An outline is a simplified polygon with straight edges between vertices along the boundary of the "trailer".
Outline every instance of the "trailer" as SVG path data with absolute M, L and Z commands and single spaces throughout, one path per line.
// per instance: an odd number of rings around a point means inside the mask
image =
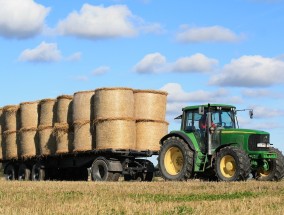
M 146 159 L 154 155 L 158 155 L 157 151 L 116 150 L 112 149 L 107 149 L 105 150 L 93 150 L 85 152 L 77 152 L 58 155 L 42 156 L 37 156 L 26 159 L 21 159 L 5 160 L 1 161 L 3 165 L 4 173 L 7 180 L 30 180 L 34 181 L 53 180 L 70 180 L 74 181 L 78 180 L 109 181 L 118 181 L 121 176 L 124 177 L 125 181 L 135 180 L 144 181 L 152 181 L 155 170 L 156 171 L 152 162 Z

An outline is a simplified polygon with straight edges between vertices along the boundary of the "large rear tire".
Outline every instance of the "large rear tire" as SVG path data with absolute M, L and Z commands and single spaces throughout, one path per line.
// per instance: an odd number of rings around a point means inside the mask
M 260 168 L 256 171 L 254 176 L 256 180 L 263 181 L 280 181 L 284 176 L 284 157 L 282 153 L 282 152 L 277 149 L 272 147 L 271 149 L 270 147 L 270 152 L 276 153 L 277 157 L 276 159 L 270 159 L 267 161 L 269 166 L 269 170 L 266 171 L 261 168 Z
M 193 174 L 194 153 L 192 149 L 190 149 L 187 143 L 182 139 L 178 137 L 174 136 L 166 139 L 162 144 L 160 152 L 158 159 L 159 167 L 161 176 L 166 180 L 177 181 L 185 181 L 191 178 Z
M 230 146 L 229 146 L 222 148 L 217 154 L 215 165 L 215 169 L 216 175 L 219 181 L 243 181 L 248 179 L 250 172 L 251 167 L 250 162 L 250 160 L 246 152 L 238 148 Z

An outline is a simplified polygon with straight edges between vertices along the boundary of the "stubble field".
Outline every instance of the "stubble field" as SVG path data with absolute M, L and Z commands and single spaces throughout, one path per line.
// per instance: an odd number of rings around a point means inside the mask
M 2 180 L 0 183 L 0 214 L 109 214 L 201 214 L 243 214 L 277 214 L 282 215 L 284 210 L 284 181 L 278 182 L 260 182 L 254 181 L 226 183 L 191 181 L 185 182 L 166 182 L 162 181 L 158 182 L 117 182 L 111 183 L 101 182 L 55 182 L 51 181 L 41 182 L 20 182 L 16 181 L 12 182 Z

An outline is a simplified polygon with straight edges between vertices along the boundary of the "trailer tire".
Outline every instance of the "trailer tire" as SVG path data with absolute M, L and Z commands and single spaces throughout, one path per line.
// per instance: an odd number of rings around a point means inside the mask
M 109 171 L 109 162 L 106 158 L 102 157 L 100 157 L 96 159 L 95 160 L 92 165 L 91 170 L 91 174 L 93 182 L 94 181 L 114 181 L 114 177 L 113 179 L 114 173 Z
M 31 170 L 24 164 L 20 164 L 18 174 L 18 180 L 23 181 L 29 181 L 31 176 Z
M 15 166 L 12 164 L 8 164 L 8 165 L 5 169 L 5 176 L 6 180 L 11 181 L 16 180 L 17 177 L 16 174 Z
M 218 181 L 244 181 L 248 179 L 250 173 L 251 167 L 250 160 L 246 152 L 241 149 L 240 149 L 236 147 L 228 146 L 223 148 L 217 153 L 215 165 L 215 170 Z
M 259 181 L 280 181 L 284 176 L 284 157 L 281 151 L 277 149 L 272 147 L 271 149 L 270 147 L 270 152 L 276 153 L 277 154 L 277 158 L 272 160 L 269 160 L 269 165 L 272 168 L 267 171 L 260 169 L 254 173 L 254 178 Z
M 185 181 L 191 178 L 193 173 L 194 152 L 184 140 L 176 136 L 172 136 L 163 141 L 159 155 L 158 160 L 159 167 L 161 175 L 165 180 L 176 181 Z
M 41 181 L 45 180 L 45 171 L 39 163 L 35 164 L 34 164 L 32 168 L 32 181 Z

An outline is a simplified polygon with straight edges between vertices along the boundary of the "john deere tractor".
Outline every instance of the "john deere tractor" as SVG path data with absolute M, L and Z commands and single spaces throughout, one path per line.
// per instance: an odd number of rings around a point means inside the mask
M 176 118 L 181 120 L 181 130 L 171 132 L 162 138 L 160 142 L 161 147 L 158 159 L 160 172 L 163 178 L 167 180 L 175 180 L 182 181 L 194 178 L 199 178 L 204 180 L 229 181 L 237 181 L 246 180 L 250 177 L 263 181 L 278 181 L 282 179 L 284 175 L 284 155 L 277 149 L 272 147 L 270 143 L 270 136 L 268 132 L 255 130 L 243 129 L 239 129 L 236 116 L 237 112 L 236 107 L 230 105 L 218 104 L 206 104 L 208 105 L 190 106 L 183 108 L 183 114 Z M 251 119 L 253 115 L 253 110 L 249 111 Z

